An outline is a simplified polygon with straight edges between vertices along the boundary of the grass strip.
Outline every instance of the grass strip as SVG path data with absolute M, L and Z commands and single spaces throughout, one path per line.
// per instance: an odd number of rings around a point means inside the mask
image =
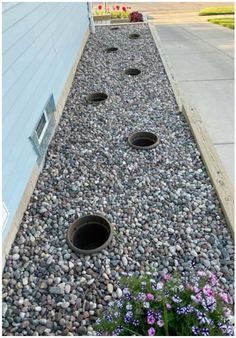
M 224 27 L 231 28 L 229 29 L 234 29 L 234 18 L 215 18 L 213 19 L 208 19 L 209 22 L 220 25 Z
M 234 14 L 234 6 L 223 6 L 219 7 L 208 7 L 201 10 L 200 10 L 199 14 L 200 16 L 211 15 L 230 14 Z

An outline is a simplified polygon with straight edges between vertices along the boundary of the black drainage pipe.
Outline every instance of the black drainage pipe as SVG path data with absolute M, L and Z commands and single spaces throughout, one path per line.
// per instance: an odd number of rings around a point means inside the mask
M 70 248 L 75 252 L 82 254 L 93 254 L 99 252 L 107 247 L 111 241 L 113 237 L 113 226 L 105 217 L 95 214 L 81 217 L 72 223 L 68 229 L 67 234 L 67 242 Z
M 107 48 L 105 51 L 108 53 L 114 52 L 118 51 L 118 48 L 116 47 L 109 47 L 111 48 Z
M 129 35 L 129 39 L 138 39 L 142 36 L 141 35 L 137 33 L 134 33 Z
M 97 104 L 105 101 L 108 97 L 109 96 L 105 93 L 99 92 L 94 92 L 96 93 L 92 93 L 87 96 L 87 100 L 90 104 L 91 103 Z
M 148 132 L 136 132 L 129 135 L 128 140 L 128 144 L 132 147 L 136 149 L 151 149 L 157 146 L 158 142 L 158 139 L 156 135 L 152 133 Z
M 141 70 L 133 68 L 130 68 L 125 70 L 125 74 L 128 75 L 135 76 L 140 74 L 141 72 Z

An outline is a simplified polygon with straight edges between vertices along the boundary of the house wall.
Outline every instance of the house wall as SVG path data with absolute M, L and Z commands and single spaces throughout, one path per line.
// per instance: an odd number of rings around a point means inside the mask
M 29 138 L 33 131 L 42 113 L 44 107 L 51 94 L 53 94 L 57 110 L 57 119 L 61 112 L 73 77 L 75 69 L 88 35 L 89 22 L 88 18 L 87 3 L 45 3 L 20 3 L 3 3 L 2 27 L 3 35 L 2 39 L 3 65 L 3 117 L 2 121 L 3 127 L 3 135 L 2 140 L 3 148 L 2 163 L 3 177 L 2 182 L 3 192 L 3 201 L 8 211 L 8 217 L 3 227 L 3 242 L 7 240 L 11 231 L 12 223 L 16 223 L 14 219 L 17 212 L 19 224 L 19 208 L 25 193 L 29 195 L 28 185 L 32 175 L 36 178 L 30 185 L 32 190 L 37 178 L 37 155 Z

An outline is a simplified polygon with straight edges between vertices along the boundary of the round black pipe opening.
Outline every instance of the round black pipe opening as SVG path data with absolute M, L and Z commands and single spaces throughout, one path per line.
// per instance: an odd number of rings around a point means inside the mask
M 68 244 L 72 250 L 78 253 L 87 254 L 91 254 L 96 253 L 102 250 L 108 246 L 112 239 L 113 235 L 113 228 L 110 222 L 105 218 L 101 216 L 95 214 L 82 217 L 73 222 L 68 229 L 67 234 L 67 240 Z
M 105 93 L 97 92 L 96 93 L 92 93 L 87 96 L 87 101 L 90 103 L 96 103 L 94 104 L 104 102 L 108 97 L 109 96 Z
M 129 35 L 129 39 L 136 39 L 140 38 L 140 34 L 136 33 L 131 34 Z
M 120 28 L 118 27 L 111 27 L 110 30 L 118 30 Z
M 156 135 L 152 133 L 148 132 L 135 132 L 137 133 L 133 133 L 128 137 L 128 141 L 129 145 L 136 149 L 150 149 L 155 148 L 158 142 L 158 139 Z
M 125 72 L 126 76 L 127 75 L 135 76 L 140 74 L 142 72 L 138 69 L 132 68 L 128 69 L 126 69 Z
M 106 51 L 108 53 L 114 52 L 118 51 L 118 48 L 116 47 L 109 47 L 111 48 L 107 48 Z

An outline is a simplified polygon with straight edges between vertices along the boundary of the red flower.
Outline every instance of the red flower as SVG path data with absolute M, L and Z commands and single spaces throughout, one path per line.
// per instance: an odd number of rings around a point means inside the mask
M 119 10 L 120 8 L 120 6 L 118 5 L 116 5 L 116 9 Z
M 125 11 L 127 10 L 126 6 L 122 6 L 122 10 Z
M 98 10 L 102 10 L 102 5 L 98 5 Z

